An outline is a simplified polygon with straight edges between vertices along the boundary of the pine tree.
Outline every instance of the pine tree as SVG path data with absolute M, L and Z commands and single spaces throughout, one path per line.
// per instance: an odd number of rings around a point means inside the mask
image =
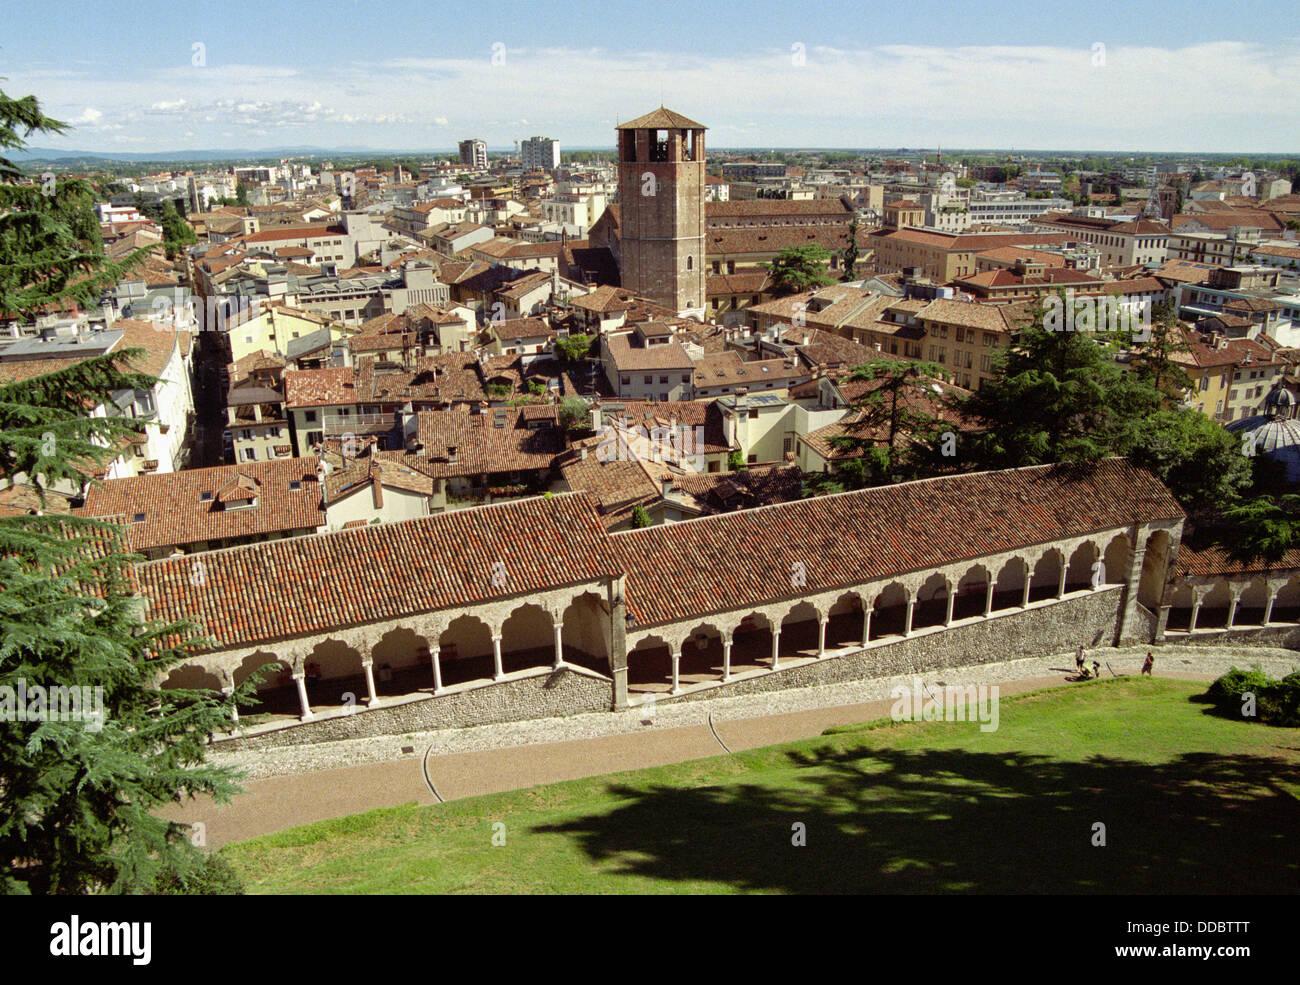
M 0 891 L 28 893 L 147 892 L 197 885 L 213 875 L 213 864 L 188 841 L 187 828 L 155 817 L 154 809 L 200 792 L 225 800 L 236 790 L 228 771 L 204 765 L 205 744 L 216 730 L 229 727 L 234 700 L 248 701 L 256 682 L 246 682 L 228 699 L 210 692 L 160 688 L 159 682 L 203 643 L 191 625 L 145 622 L 134 588 L 133 556 L 124 550 L 120 528 L 89 518 L 35 514 L 0 518 L 0 801 Z M 0 387 L 0 487 L 27 478 L 39 495 L 58 482 L 80 488 L 134 429 L 133 422 L 117 417 L 91 418 L 86 408 L 112 404 L 115 390 L 148 388 L 156 381 L 129 370 L 135 350 L 70 363 L 70 367 Z M 84 193 L 71 182 L 48 196 L 26 184 L 11 162 L 0 158 L 0 247 L 4 309 L 25 316 L 71 301 L 89 302 L 122 272 L 99 254 Z M 15 101 L 0 94 L 0 147 L 21 148 L 32 131 L 61 132 L 65 126 L 42 115 L 34 96 Z M 97 715 L 47 721 L 51 697 L 38 703 L 35 688 L 90 688 Z M 27 692 L 21 707 L 30 720 L 19 721 L 19 693 Z
M 782 250 L 772 262 L 763 265 L 771 275 L 772 290 L 778 294 L 790 294 L 833 283 L 833 279 L 826 274 L 826 267 L 831 257 L 829 251 L 818 245 L 792 247 Z
M 805 480 L 805 494 L 835 492 L 918 478 L 928 470 L 929 450 L 946 426 L 939 412 L 945 405 L 941 393 L 935 392 L 936 381 L 945 378 L 946 368 L 937 363 L 879 359 L 855 367 L 845 381 L 873 383 L 852 402 L 850 415 L 845 418 L 845 433 L 828 439 L 832 447 L 851 456 L 837 464 L 831 473 L 814 473 Z

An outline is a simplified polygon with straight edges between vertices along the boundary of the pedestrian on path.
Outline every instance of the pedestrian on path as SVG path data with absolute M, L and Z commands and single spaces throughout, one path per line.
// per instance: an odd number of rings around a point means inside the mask
M 1100 679 L 1100 662 L 1094 659 L 1092 662 L 1092 666 L 1093 674 L 1096 679 Z
M 1141 670 L 1141 674 L 1148 676 L 1151 676 L 1154 662 L 1153 652 L 1148 652 Z
M 1082 674 L 1085 668 L 1085 652 L 1083 646 L 1079 645 L 1076 651 L 1076 669 Z

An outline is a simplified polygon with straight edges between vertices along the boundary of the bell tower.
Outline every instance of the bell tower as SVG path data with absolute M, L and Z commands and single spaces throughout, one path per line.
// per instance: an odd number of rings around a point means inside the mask
M 703 315 L 706 306 L 705 273 L 705 156 L 704 131 L 708 128 L 663 107 L 617 127 L 620 207 L 620 273 L 623 287 L 676 311 Z

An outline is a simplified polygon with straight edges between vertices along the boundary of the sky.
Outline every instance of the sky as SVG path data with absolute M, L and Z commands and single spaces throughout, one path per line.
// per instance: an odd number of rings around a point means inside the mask
M 481 137 L 495 150 L 536 134 L 556 138 L 564 148 L 612 148 L 615 123 L 643 114 L 661 103 L 708 126 L 710 147 L 917 147 L 1285 153 L 1300 151 L 1294 100 L 1300 89 L 1300 24 L 1293 1 L 1188 6 L 1181 0 L 1073 3 L 1066 10 L 1053 0 L 993 3 L 713 2 L 469 3 L 393 0 L 226 0 L 220 4 L 190 0 L 76 1 L 57 5 L 9 4 L 0 38 L 0 88 L 10 96 L 36 95 L 46 113 L 75 126 L 64 136 L 35 135 L 33 146 L 112 152 L 318 147 L 399 150 L 451 150 L 460 138 Z

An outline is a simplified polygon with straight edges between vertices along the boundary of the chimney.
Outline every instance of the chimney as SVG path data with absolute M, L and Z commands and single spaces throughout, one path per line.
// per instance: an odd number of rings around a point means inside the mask
M 661 489 L 662 497 L 666 499 L 671 495 L 674 485 L 673 479 L 669 476 L 664 476 L 661 482 Z
M 584 461 L 587 459 L 588 451 L 587 447 L 584 446 L 580 448 L 580 461 Z

